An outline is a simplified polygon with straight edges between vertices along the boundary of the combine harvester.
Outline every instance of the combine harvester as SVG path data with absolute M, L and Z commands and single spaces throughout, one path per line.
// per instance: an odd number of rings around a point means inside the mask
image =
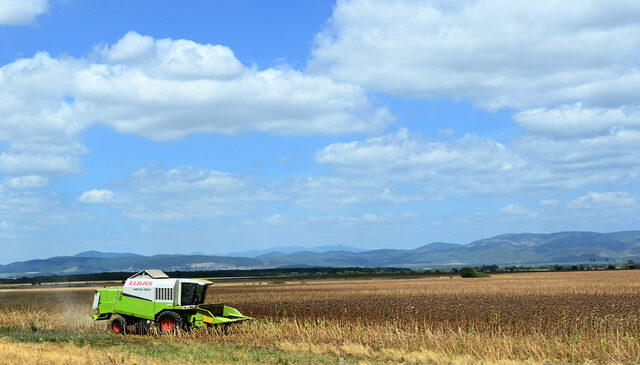
M 105 288 L 96 290 L 93 303 L 93 309 L 97 309 L 98 313 L 92 315 L 93 320 L 107 320 L 113 317 L 110 327 L 113 332 L 119 334 L 126 334 L 128 325 L 135 325 L 138 331 L 144 332 L 154 323 L 162 334 L 182 329 L 187 331 L 193 327 L 202 327 L 210 325 L 227 324 L 252 319 L 241 314 L 238 310 L 226 306 L 222 303 L 205 304 L 206 291 L 212 282 L 204 280 L 170 278 L 163 272 L 159 270 L 146 270 L 135 274 L 127 279 L 123 288 Z

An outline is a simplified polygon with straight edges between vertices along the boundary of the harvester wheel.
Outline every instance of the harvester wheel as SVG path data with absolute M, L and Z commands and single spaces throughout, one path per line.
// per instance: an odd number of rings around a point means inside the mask
M 178 313 L 171 311 L 165 311 L 159 314 L 156 321 L 158 325 L 158 329 L 160 333 L 168 333 L 176 331 L 182 327 L 182 319 Z
M 150 321 L 146 319 L 138 319 L 135 323 L 135 325 L 136 333 L 141 334 L 148 334 L 149 332 L 150 325 Z
M 111 330 L 116 334 L 125 334 L 126 332 L 126 322 L 125 318 L 121 317 L 116 317 L 111 321 L 110 326 Z

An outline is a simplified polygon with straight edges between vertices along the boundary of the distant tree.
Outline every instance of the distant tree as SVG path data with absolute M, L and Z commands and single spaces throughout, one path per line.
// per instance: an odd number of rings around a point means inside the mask
M 474 269 L 470 267 L 462 267 L 460 270 L 460 276 L 463 278 L 471 278 L 476 277 L 479 275 L 478 274 L 475 269 Z
M 606 269 L 609 270 L 615 270 L 615 266 L 610 264 L 606 266 Z
M 499 269 L 498 265 L 493 264 L 495 265 L 484 265 L 480 267 L 480 271 L 486 272 L 489 271 L 489 272 L 498 271 Z

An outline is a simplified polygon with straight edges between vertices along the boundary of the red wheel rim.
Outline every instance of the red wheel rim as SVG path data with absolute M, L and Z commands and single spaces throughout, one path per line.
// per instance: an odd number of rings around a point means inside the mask
M 172 331 L 174 327 L 174 323 L 172 319 L 168 318 L 166 318 L 162 320 L 161 325 L 163 331 L 168 331 L 166 332 Z
M 113 325 L 113 331 L 117 333 L 120 333 L 121 331 L 121 327 L 119 322 L 114 322 Z

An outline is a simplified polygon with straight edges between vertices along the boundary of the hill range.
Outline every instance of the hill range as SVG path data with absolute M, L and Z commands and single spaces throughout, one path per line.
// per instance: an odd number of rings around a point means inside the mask
M 294 267 L 382 267 L 431 268 L 487 265 L 511 266 L 584 263 L 590 260 L 597 262 L 617 262 L 640 259 L 640 230 L 609 233 L 583 232 L 563 232 L 547 234 L 522 233 L 501 235 L 464 244 L 438 242 L 430 243 L 414 249 L 391 249 L 363 250 L 343 245 L 323 246 L 310 249 L 302 247 L 284 247 L 224 255 L 159 255 L 147 256 L 131 253 L 109 253 L 94 251 L 83 252 L 73 256 L 62 256 L 0 265 L 0 278 L 11 278 L 27 276 L 77 274 L 102 272 L 135 271 L 150 268 L 155 268 L 167 271 L 184 271 Z

